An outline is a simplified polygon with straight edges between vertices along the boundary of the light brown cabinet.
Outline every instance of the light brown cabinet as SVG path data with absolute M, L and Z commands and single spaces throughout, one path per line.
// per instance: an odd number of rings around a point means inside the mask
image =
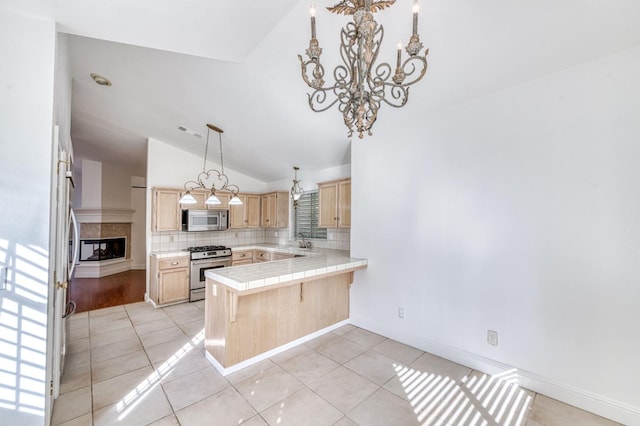
M 244 250 L 240 251 L 232 251 L 232 266 L 236 266 L 253 263 L 253 250 Z
M 233 205 L 229 206 L 230 214 L 230 228 L 260 228 L 260 195 L 252 194 L 239 194 L 238 196 L 244 204 L 240 205 Z
M 344 180 L 328 182 L 318 184 L 319 192 L 319 228 L 351 228 L 351 179 Z
M 181 229 L 181 210 L 179 202 L 181 195 L 180 190 L 172 189 L 154 188 L 152 191 L 152 232 L 171 231 L 177 231 Z
M 151 257 L 150 297 L 156 304 L 161 305 L 178 302 L 189 300 L 189 256 L 184 256 L 165 258 Z
M 271 261 L 272 259 L 272 253 L 268 251 L 262 250 L 254 250 L 253 261 L 256 262 L 262 262 Z
M 288 227 L 289 219 L 289 192 L 274 192 L 276 193 L 264 194 L 261 198 L 261 227 L 266 228 L 284 228 Z

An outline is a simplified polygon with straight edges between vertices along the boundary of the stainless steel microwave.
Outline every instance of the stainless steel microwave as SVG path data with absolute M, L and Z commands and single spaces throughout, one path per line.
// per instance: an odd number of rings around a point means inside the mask
M 199 210 L 191 209 L 182 211 L 182 231 L 220 231 L 228 229 L 228 210 L 215 209 Z

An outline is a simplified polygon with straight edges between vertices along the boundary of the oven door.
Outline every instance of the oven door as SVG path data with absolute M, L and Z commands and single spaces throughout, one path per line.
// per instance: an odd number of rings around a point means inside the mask
M 191 261 L 190 280 L 190 301 L 195 301 L 204 299 L 205 285 L 206 280 L 205 273 L 208 270 L 222 268 L 231 266 L 231 257 L 226 257 L 224 258 L 193 260 Z

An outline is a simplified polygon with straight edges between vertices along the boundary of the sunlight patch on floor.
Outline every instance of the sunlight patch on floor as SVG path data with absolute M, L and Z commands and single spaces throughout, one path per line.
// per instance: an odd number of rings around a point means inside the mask
M 204 340 L 204 329 L 197 333 L 193 338 L 174 353 L 151 374 L 147 377 L 124 397 L 118 402 L 116 408 L 119 415 L 118 420 L 121 421 L 143 400 L 147 394 L 161 383 L 162 379 L 171 373 L 174 369 L 177 363 L 188 353 L 195 348 L 198 344 Z
M 492 376 L 475 372 L 458 381 L 447 376 L 417 370 L 402 365 L 394 364 L 397 376 L 404 389 L 407 399 L 413 408 L 418 421 L 423 424 L 431 424 L 438 421 L 454 424 L 477 425 L 502 425 L 520 426 L 524 425 L 526 414 L 533 400 L 531 396 L 518 386 L 518 375 L 516 369 Z

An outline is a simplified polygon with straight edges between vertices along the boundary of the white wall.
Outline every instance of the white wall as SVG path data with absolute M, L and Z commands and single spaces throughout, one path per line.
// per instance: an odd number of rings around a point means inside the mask
M 51 156 L 54 95 L 54 65 L 56 34 L 54 21 L 29 18 L 6 12 L 0 12 L 0 122 L 0 148 L 0 189 L 2 196 L 0 207 L 0 311 L 0 333 L 2 340 L 0 351 L 2 370 L 0 377 L 0 419 L 2 424 L 23 425 L 44 425 L 47 338 L 48 284 L 52 279 L 52 271 L 49 266 L 49 220 L 51 188 Z M 60 124 L 66 123 L 65 112 L 59 112 Z
M 82 182 L 80 186 L 81 194 L 80 204 L 77 208 L 92 209 L 98 209 L 102 208 L 102 163 L 100 162 L 85 159 L 81 159 L 81 165 L 82 173 L 80 178 Z
M 351 164 L 347 164 L 320 170 L 311 170 L 300 167 L 302 168 L 298 171 L 298 178 L 305 191 L 314 190 L 318 188 L 317 184 L 328 181 L 349 178 L 351 175 Z M 291 171 L 290 178 L 284 179 L 277 181 L 271 182 L 267 184 L 267 191 L 290 191 L 293 183 L 294 173 L 293 166 L 291 166 Z
M 102 188 L 101 201 L 102 209 L 131 209 L 131 172 L 124 168 L 112 164 L 102 163 Z
M 144 187 L 146 186 L 146 179 L 143 177 L 131 176 L 130 181 L 131 188 L 130 192 L 131 208 L 134 212 L 132 227 L 131 255 L 132 265 L 132 269 L 145 269 L 146 265 L 146 232 L 145 228 L 146 212 L 146 191 Z
M 490 369 L 492 364 L 518 367 L 524 384 L 550 395 L 628 424 L 640 424 L 640 332 L 640 286 L 637 279 L 640 254 L 640 78 L 640 48 L 635 48 L 439 112 L 427 112 L 419 128 L 400 117 L 389 133 L 381 125 L 373 137 L 352 145 L 353 206 L 352 255 L 369 259 L 369 266 L 352 288 L 352 320 L 363 327 L 479 369 Z M 496 348 L 485 341 L 488 328 L 499 332 L 499 344 Z M 395 219 L 381 226 L 377 211 L 382 205 Z M 397 317 L 398 306 L 407 309 L 404 321 Z M 406 108 L 420 108 L 411 102 Z

